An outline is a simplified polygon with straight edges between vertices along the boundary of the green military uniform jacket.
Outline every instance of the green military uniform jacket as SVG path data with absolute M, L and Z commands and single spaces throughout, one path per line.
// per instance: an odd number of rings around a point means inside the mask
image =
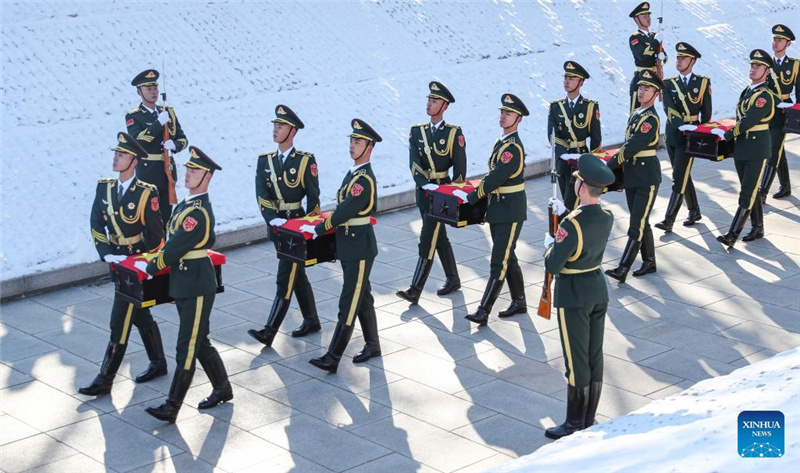
M 624 182 L 625 188 L 644 187 L 660 184 L 662 179 L 660 165 L 656 152 L 659 140 L 660 121 L 656 109 L 652 106 L 640 112 L 633 113 L 629 119 L 626 130 L 626 141 L 616 156 L 608 161 L 608 168 L 615 169 L 621 165 L 623 169 Z
M 634 58 L 634 61 L 637 68 L 650 68 L 654 71 L 657 64 L 657 54 L 660 43 L 655 37 L 655 33 L 651 32 L 646 33 L 640 30 L 638 30 L 629 37 L 629 46 Z
M 460 127 L 444 122 L 432 133 L 430 123 L 424 123 L 413 126 L 409 133 L 409 166 L 417 188 L 430 183 L 438 184 L 463 181 L 466 176 L 466 160 L 465 139 Z M 452 167 L 452 180 L 448 171 Z
M 664 109 L 667 116 L 667 121 L 665 129 L 666 141 L 669 146 L 685 148 L 685 135 L 678 128 L 685 124 L 697 124 L 710 122 L 712 114 L 711 83 L 708 77 L 692 74 L 687 88 L 683 82 L 682 77 L 677 76 L 665 80 L 665 89 L 662 94 Z
M 157 119 L 157 114 L 152 114 L 142 103 L 137 108 L 130 110 L 126 115 L 126 123 L 128 134 L 136 138 L 149 154 L 163 154 L 163 139 L 164 127 Z M 174 141 L 176 148 L 175 153 L 179 152 L 188 146 L 188 141 L 175 114 L 174 110 L 170 107 L 167 108 L 171 121 L 167 123 L 170 138 Z M 164 110 L 164 106 L 156 105 L 157 112 L 159 113 Z
M 487 223 L 509 223 L 525 221 L 527 217 L 527 202 L 524 183 L 525 152 L 517 132 L 513 132 L 504 138 L 496 140 L 488 162 L 489 172 L 480 182 L 479 186 L 468 195 L 468 203 L 473 204 L 483 198 L 488 198 L 487 211 Z
M 274 218 L 283 218 L 288 219 L 301 217 L 305 215 L 316 215 L 320 213 L 319 184 L 317 164 L 313 154 L 293 148 L 284 160 L 279 159 L 277 152 L 272 152 L 260 155 L 257 164 L 255 181 L 256 197 L 261 214 L 267 224 Z M 302 207 L 302 199 L 306 198 L 306 211 Z M 269 235 L 271 239 L 276 238 L 276 234 L 270 230 Z
M 168 266 L 170 267 L 170 280 L 169 295 L 174 298 L 190 298 L 216 292 L 217 284 L 215 271 L 206 250 L 211 248 L 215 241 L 215 219 L 208 193 L 194 197 L 190 197 L 176 205 L 167 226 L 168 237 L 166 242 L 155 258 L 150 261 L 147 267 L 148 274 L 155 274 Z
M 90 218 L 91 234 L 98 253 L 101 259 L 109 254 L 128 255 L 157 251 L 163 243 L 164 237 L 162 218 L 159 209 L 159 195 L 156 187 L 134 177 L 129 187 L 123 195 L 122 200 L 118 200 L 118 178 L 103 178 L 98 181 Z
M 570 111 L 566 97 L 550 103 L 548 118 L 547 137 L 549 143 L 553 131 L 555 130 L 556 158 L 566 153 L 579 153 L 596 152 L 601 149 L 601 128 L 599 104 L 595 101 L 580 96 L 576 98 L 574 107 Z
M 736 125 L 725 133 L 725 139 L 729 141 L 735 138 L 734 155 L 734 160 L 756 160 L 768 158 L 771 153 L 771 142 L 769 130 L 769 124 L 775 113 L 775 101 L 774 94 L 769 91 L 767 83 L 763 82 L 754 88 L 746 87 L 741 94 L 736 109 Z
M 337 193 L 337 207 L 326 219 L 315 227 L 317 235 L 321 235 L 335 227 L 336 231 L 337 257 L 340 261 L 353 261 L 373 259 L 378 255 L 377 241 L 369 217 L 376 213 L 377 191 L 376 179 L 369 162 L 354 171 L 351 170 L 346 174 Z
M 796 58 L 785 56 L 780 65 L 776 63 L 774 68 L 772 68 L 767 80 L 768 88 L 776 94 L 777 98 L 776 103 L 785 102 L 791 103 L 791 93 L 795 92 L 795 102 L 797 98 L 798 85 L 800 80 L 800 61 Z M 782 130 L 785 125 L 786 117 L 784 110 L 778 109 L 770 122 L 770 127 L 776 127 Z
M 557 231 L 555 243 L 548 248 L 545 257 L 545 264 L 547 271 L 555 276 L 554 296 L 553 300 L 554 306 L 566 308 L 591 306 L 608 302 L 608 292 L 601 266 L 605 249 L 614 221 L 613 215 L 597 204 L 580 207 L 563 218 Z

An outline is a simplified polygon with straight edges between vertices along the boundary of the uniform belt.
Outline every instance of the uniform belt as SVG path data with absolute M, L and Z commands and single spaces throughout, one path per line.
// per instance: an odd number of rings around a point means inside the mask
M 642 158 L 647 157 L 653 157 L 657 156 L 657 151 L 654 149 L 650 150 L 645 150 L 638 153 L 633 156 L 634 159 Z
M 571 149 L 585 147 L 586 145 L 586 140 L 576 141 L 560 139 L 561 138 L 555 138 L 555 143 L 566 148 Z
M 657 68 L 655 66 L 649 67 L 637 66 L 636 69 L 637 72 L 640 72 L 646 70 L 653 72 L 656 72 Z
M 278 210 L 281 211 L 289 211 L 302 209 L 302 202 L 287 203 L 281 202 L 278 205 Z
M 164 161 L 164 155 L 162 154 L 148 154 L 147 157 L 141 158 L 142 159 L 149 161 Z
M 426 176 L 429 180 L 438 179 L 444 179 L 448 177 L 449 177 L 449 175 L 448 171 L 439 172 L 431 171 L 433 170 L 428 170 Z
M 699 120 L 699 115 L 684 115 L 683 117 L 682 115 L 682 120 L 687 123 L 690 122 L 695 122 Z
M 754 126 L 754 127 L 748 129 L 745 133 L 749 133 L 761 131 L 765 131 L 769 129 L 769 124 L 765 123 Z
M 179 259 L 184 260 L 202 259 L 208 256 L 208 249 L 200 249 L 198 250 L 192 250 L 188 252 L 182 257 Z
M 509 194 L 524 191 L 525 187 L 524 183 L 516 185 L 510 186 L 504 186 L 497 188 L 494 192 L 498 194 Z
M 786 93 L 788 94 L 780 94 L 779 96 L 781 100 L 786 101 L 790 99 L 791 97 L 791 93 Z
M 560 274 L 570 274 L 568 275 L 576 274 L 580 274 L 585 273 L 592 272 L 600 268 L 600 266 L 599 265 L 594 267 L 585 269 L 563 268 L 560 272 Z
M 109 235 L 109 241 L 113 244 L 117 246 L 127 246 L 136 244 L 142 241 L 143 237 L 141 233 L 130 237 L 119 236 L 113 235 Z
M 368 217 L 360 217 L 352 218 L 345 222 L 344 225 L 347 226 L 356 226 L 367 225 L 371 224 L 371 217 L 367 216 Z

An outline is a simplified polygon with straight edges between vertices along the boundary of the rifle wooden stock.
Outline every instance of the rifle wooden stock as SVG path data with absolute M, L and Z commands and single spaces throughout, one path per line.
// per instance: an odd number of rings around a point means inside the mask
M 168 183 L 168 187 L 169 201 L 170 205 L 174 205 L 178 203 L 174 179 L 171 170 L 171 157 L 168 149 L 164 148 L 163 150 L 164 160 L 164 171 L 167 177 Z M 163 142 L 169 141 L 169 129 L 168 131 L 169 121 L 164 126 Z M 167 110 L 166 106 L 164 110 Z
M 551 317 L 552 306 L 551 287 L 553 280 L 553 275 L 548 272 L 545 267 L 545 273 L 543 285 L 537 312 L 537 315 L 549 320 Z M 553 211 L 552 206 L 548 208 L 549 233 L 551 237 L 554 237 L 559 223 L 559 216 Z

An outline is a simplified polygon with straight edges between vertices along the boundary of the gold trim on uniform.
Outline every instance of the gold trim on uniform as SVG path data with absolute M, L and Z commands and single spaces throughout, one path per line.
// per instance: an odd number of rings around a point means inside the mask
M 358 304 L 362 287 L 365 269 L 366 260 L 359 260 L 359 269 L 356 286 L 354 291 L 350 309 L 346 321 L 346 326 L 352 326 L 355 317 Z
M 656 186 L 651 185 L 647 203 L 645 211 L 640 222 L 639 231 L 639 235 L 636 241 L 641 241 L 643 237 L 643 231 L 645 223 L 647 220 L 649 213 L 652 208 L 652 204 L 654 196 Z
M 130 324 L 134 306 L 132 303 L 129 303 L 128 306 L 124 321 L 122 334 L 119 343 L 123 345 L 126 344 L 129 333 Z
M 198 296 L 196 302 L 196 308 L 192 333 L 189 342 L 187 356 L 184 366 L 184 370 L 189 370 L 193 361 L 194 357 L 197 337 L 201 318 L 204 299 L 204 296 Z
M 566 366 L 569 373 L 568 382 L 570 386 L 575 386 L 575 382 L 574 367 L 572 359 L 571 349 L 569 339 L 568 330 L 566 325 L 565 308 L 558 308 L 560 325 L 564 347 L 566 362 Z
M 287 287 L 287 292 L 283 299 L 290 299 L 292 292 L 295 279 L 297 270 L 297 263 L 292 263 L 292 267 Z
M 503 258 L 502 265 L 502 269 L 499 278 L 500 282 L 504 280 L 507 269 L 508 256 L 509 256 L 512 244 L 515 240 L 515 236 L 516 228 L 518 222 L 513 222 L 512 225 L 506 250 Z

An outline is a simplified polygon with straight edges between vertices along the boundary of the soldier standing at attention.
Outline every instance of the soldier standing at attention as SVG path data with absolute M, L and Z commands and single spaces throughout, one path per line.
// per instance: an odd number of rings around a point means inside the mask
M 612 169 L 623 166 L 626 201 L 631 216 L 627 233 L 628 240 L 619 265 L 616 269 L 606 271 L 605 274 L 623 283 L 640 249 L 643 262 L 639 270 L 632 272 L 636 278 L 656 271 L 656 263 L 654 241 L 652 230 L 649 224 L 649 216 L 662 179 L 660 165 L 656 152 L 659 140 L 660 119 L 653 105 L 659 91 L 663 89 L 663 81 L 653 72 L 647 70 L 642 72 L 637 93 L 641 107 L 629 117 L 626 132 L 626 140 L 616 156 L 609 160 L 607 165 Z
M 158 407 L 148 407 L 145 412 L 161 420 L 174 424 L 195 372 L 195 359 L 199 360 L 213 387 L 212 393 L 198 405 L 198 409 L 207 409 L 233 399 L 233 392 L 222 359 L 209 340 L 209 320 L 217 289 L 216 273 L 207 252 L 215 242 L 215 219 L 208 193 L 208 187 L 214 172 L 223 169 L 198 148 L 193 145 L 190 149 L 190 159 L 186 164 L 185 185 L 190 195 L 177 205 L 167 226 L 168 238 L 162 249 L 149 263 L 137 262 L 136 267 L 152 276 L 166 267 L 170 268 L 169 295 L 174 298 L 180 320 L 176 353 L 177 366 L 167 400 Z
M 344 282 L 339 301 L 338 320 L 328 351 L 324 356 L 309 360 L 312 365 L 332 373 L 337 371 L 339 362 L 354 331 L 354 320 L 358 316 L 365 341 L 365 347 L 353 359 L 353 363 L 361 363 L 381 355 L 376 315 L 369 277 L 374 260 L 378 253 L 377 244 L 370 217 L 376 213 L 377 191 L 376 179 L 371 167 L 370 160 L 375 143 L 383 141 L 381 136 L 363 120 L 356 118 L 351 121 L 350 155 L 355 163 L 346 174 L 338 191 L 336 209 L 322 222 L 315 226 L 303 225 L 299 230 L 319 236 L 335 227 L 335 233 L 337 258 L 341 262 Z
M 776 106 L 782 110 L 777 110 L 770 123 L 771 144 L 772 152 L 760 186 L 760 192 L 762 203 L 766 203 L 766 198 L 775 176 L 777 172 L 780 185 L 779 189 L 772 197 L 778 199 L 791 195 L 791 186 L 787 161 L 784 148 L 786 115 L 784 109 L 792 105 L 791 95 L 794 90 L 796 102 L 800 74 L 800 63 L 798 59 L 787 56 L 786 50 L 796 38 L 793 32 L 784 25 L 778 24 L 773 27 L 772 32 L 773 36 L 772 47 L 774 54 L 774 65 L 767 80 L 769 88 L 778 96 L 779 100 Z
M 444 122 L 443 116 L 450 104 L 456 102 L 453 96 L 442 82 L 433 81 L 429 83 L 429 90 L 426 113 L 430 116 L 430 123 L 423 123 L 412 127 L 409 133 L 409 158 L 411 173 L 416 185 L 416 203 L 422 217 L 423 224 L 418 247 L 419 257 L 409 290 L 395 293 L 400 297 L 414 304 L 418 302 L 433 263 L 435 250 L 438 254 L 447 279 L 444 284 L 437 292 L 438 295 L 445 295 L 459 289 L 461 285 L 453 250 L 446 233 L 446 225 L 428 218 L 430 201 L 425 191 L 435 191 L 439 185 L 463 181 L 466 174 L 466 160 L 465 139 L 460 127 Z M 449 173 L 450 168 L 454 169 L 452 179 Z
M 137 161 L 146 156 L 146 151 L 127 133 L 119 133 L 117 137 L 118 143 L 114 150 L 113 170 L 119 173 L 119 178 L 99 179 L 90 219 L 91 234 L 100 258 L 107 263 L 118 263 L 131 255 L 159 251 L 164 241 L 164 228 L 159 210 L 159 195 L 156 187 L 134 177 Z M 111 335 L 99 373 L 89 385 L 79 389 L 80 394 L 96 396 L 110 393 L 113 381 L 125 354 L 132 324 L 138 328 L 150 362 L 147 369 L 134 379 L 139 384 L 167 374 L 167 366 L 160 331 L 148 308 L 139 309 L 115 294 L 110 320 Z
M 576 205 L 576 196 L 574 192 L 574 182 L 572 166 L 579 155 L 583 153 L 600 151 L 602 144 L 599 104 L 595 101 L 586 99 L 581 95 L 581 88 L 585 80 L 591 77 L 581 65 L 574 61 L 566 61 L 563 66 L 564 71 L 563 86 L 567 94 L 566 98 L 551 102 L 549 109 L 547 134 L 549 143 L 552 134 L 555 129 L 555 150 L 557 159 L 556 164 L 557 179 L 562 198 L 567 209 L 573 209 Z M 587 147 L 587 138 L 591 145 Z
M 273 141 L 279 145 L 277 151 L 259 156 L 256 171 L 255 186 L 258 205 L 267 226 L 268 237 L 278 246 L 278 236 L 273 227 L 281 226 L 289 219 L 319 214 L 319 185 L 317 164 L 313 154 L 297 150 L 294 146 L 293 140 L 298 130 L 304 128 L 304 124 L 287 105 L 278 105 L 275 110 L 276 117 L 273 121 Z M 290 306 L 293 291 L 303 316 L 303 324 L 291 333 L 292 337 L 301 337 L 321 329 L 312 288 L 307 278 L 304 265 L 279 259 L 276 280 L 277 290 L 265 327 L 260 330 L 248 329 L 248 334 L 267 347 L 271 345 Z M 303 209 L 302 201 L 305 196 L 307 212 Z
M 172 108 L 155 104 L 159 97 L 159 91 L 158 84 L 159 72 L 153 69 L 148 69 L 137 75 L 130 84 L 136 87 L 141 101 L 140 105 L 127 113 L 125 117 L 128 133 L 139 141 L 147 152 L 147 156 L 141 159 L 136 170 L 137 176 L 144 181 L 155 185 L 158 189 L 163 223 L 167 223 L 171 215 L 172 206 L 169 201 L 168 179 L 164 167 L 164 149 L 168 150 L 174 153 L 178 153 L 187 147 L 188 141 Z M 170 167 L 173 180 L 178 178 L 173 160 Z M 164 141 L 164 126 L 168 127 L 169 139 Z
M 664 81 L 663 103 L 667 118 L 665 133 L 667 150 L 672 167 L 672 191 L 664 220 L 654 225 L 667 233 L 671 232 L 679 210 L 685 197 L 689 213 L 687 219 L 683 222 L 683 226 L 692 226 L 702 218 L 696 193 L 691 176 L 691 171 L 694 158 L 686 155 L 686 138 L 682 132 L 695 130 L 698 124 L 710 122 L 712 114 L 711 87 L 709 78 L 692 73 L 694 65 L 701 55 L 694 47 L 685 42 L 679 42 L 676 46 L 676 65 L 679 75 Z
M 507 276 L 512 302 L 507 310 L 500 312 L 499 317 L 510 317 L 527 311 L 523 275 L 515 254 L 516 243 L 527 215 L 527 204 L 524 179 L 525 153 L 517 131 L 522 118 L 529 115 L 528 109 L 519 98 L 511 94 L 504 94 L 501 98 L 500 117 L 499 122 L 504 134 L 496 140 L 489 158 L 489 172 L 481 181 L 478 187 L 469 194 L 461 190 L 455 190 L 452 194 L 473 205 L 483 198 L 488 198 L 486 219 L 490 226 L 492 241 L 490 275 L 486 288 L 476 313 L 468 314 L 465 318 L 482 326 L 487 326 L 489 315 Z
M 651 24 L 651 15 L 649 2 L 643 2 L 636 7 L 629 15 L 635 21 L 638 30 L 629 37 L 629 46 L 634 58 L 636 69 L 633 75 L 630 85 L 630 114 L 633 114 L 636 109 L 640 108 L 640 104 L 637 93 L 640 76 L 645 71 L 655 74 L 657 70 L 658 54 L 660 47 L 660 34 L 650 32 L 649 28 Z
M 579 196 L 581 204 L 578 209 L 568 214 L 561 222 L 554 239 L 547 233 L 545 239 L 545 265 L 548 272 L 555 275 L 554 304 L 558 311 L 558 320 L 568 382 L 566 421 L 559 426 L 547 429 L 545 435 L 550 438 L 558 439 L 594 424 L 603 382 L 603 349 L 604 327 L 608 301 L 607 285 L 601 269 L 604 253 L 614 220 L 613 215 L 601 207 L 599 201 L 603 188 L 613 183 L 615 179 L 614 173 L 599 159 L 589 153 L 579 157 L 576 174 L 575 193 Z
M 752 228 L 742 241 L 751 241 L 764 236 L 762 200 L 758 198 L 758 184 L 761 180 L 772 149 L 769 125 L 775 113 L 775 100 L 768 87 L 767 80 L 770 70 L 774 64 L 772 57 L 765 51 L 757 49 L 751 52 L 749 77 L 752 83 L 741 92 L 736 111 L 736 125 L 725 133 L 720 129 L 715 129 L 711 132 L 728 141 L 735 140 L 734 153 L 734 162 L 741 187 L 738 202 L 738 207 L 728 232 L 717 237 L 718 241 L 732 248 L 736 242 L 748 218 L 751 217 Z

